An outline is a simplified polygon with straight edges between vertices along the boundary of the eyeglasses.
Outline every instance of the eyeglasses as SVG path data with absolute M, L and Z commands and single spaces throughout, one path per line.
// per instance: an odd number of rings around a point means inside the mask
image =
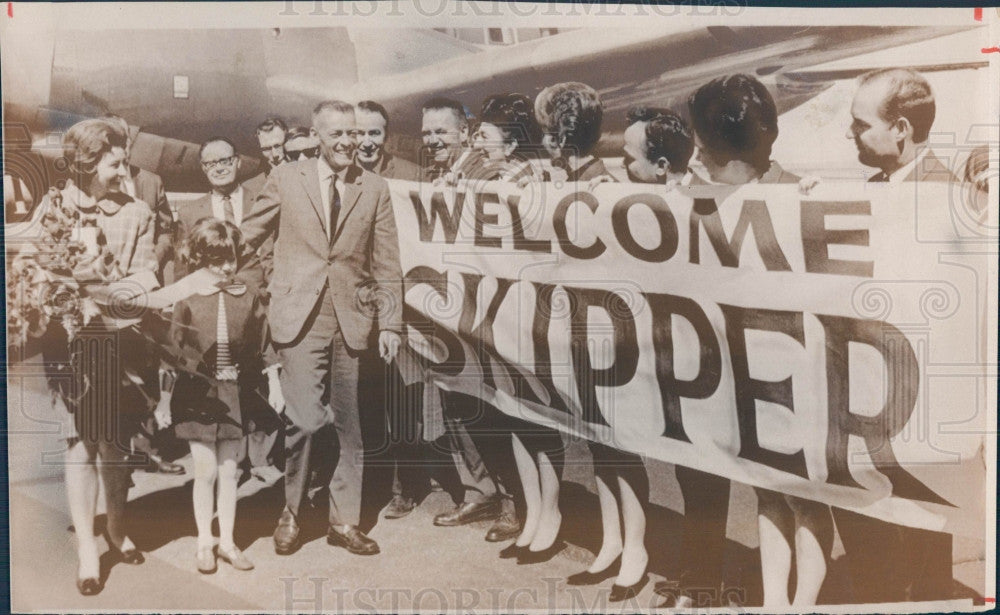
M 287 155 L 293 160 L 298 160 L 303 156 L 306 158 L 313 158 L 317 157 L 319 148 L 317 147 L 313 147 L 311 148 L 306 148 L 299 150 L 286 150 Z
M 212 170 L 219 166 L 232 167 L 238 158 L 237 154 L 229 157 L 215 160 L 202 161 L 201 163 L 204 168 L 208 170 Z
M 283 144 L 275 144 L 275 145 L 263 147 L 260 147 L 260 151 L 263 153 L 275 152 L 283 150 L 284 147 Z

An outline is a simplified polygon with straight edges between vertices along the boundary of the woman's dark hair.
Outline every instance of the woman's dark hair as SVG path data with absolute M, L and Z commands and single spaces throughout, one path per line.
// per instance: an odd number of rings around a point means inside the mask
M 745 74 L 736 74 L 717 78 L 701 86 L 689 99 L 688 103 L 694 130 L 710 156 L 723 165 L 733 159 L 751 164 L 761 175 L 770 168 L 771 149 L 778 133 L 776 104 L 770 94 L 762 83 L 753 77 Z
M 571 150 L 578 156 L 588 155 L 600 139 L 603 110 L 598 93 L 591 87 L 581 83 L 572 82 L 555 86 L 563 88 L 551 100 L 548 131 L 554 133 L 561 148 Z
M 63 138 L 63 153 L 71 172 L 77 175 L 88 176 L 93 175 L 98 164 L 106 153 L 115 147 L 126 148 L 127 136 L 117 122 L 104 119 L 87 119 L 73 125 L 65 134 Z
M 242 237 L 240 231 L 234 224 L 214 218 L 206 217 L 197 221 L 180 247 L 178 256 L 193 270 L 213 265 L 220 266 L 228 262 L 237 262 L 242 249 Z
M 520 149 L 523 145 L 534 145 L 540 142 L 541 132 L 535 119 L 533 102 L 528 96 L 519 93 L 493 94 L 484 100 L 479 121 L 495 125 L 503 132 L 505 142 L 509 143 L 516 140 Z
M 655 161 L 662 157 L 666 159 L 671 173 L 682 173 L 687 171 L 690 159 L 694 150 L 694 142 L 689 127 L 678 114 L 667 108 L 636 107 L 629 110 L 627 114 L 627 126 L 640 122 L 645 122 L 646 149 L 645 154 L 648 161 Z

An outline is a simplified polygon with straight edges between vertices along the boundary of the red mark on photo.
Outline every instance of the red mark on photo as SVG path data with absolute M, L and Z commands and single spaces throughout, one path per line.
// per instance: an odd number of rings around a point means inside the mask
M 974 19 L 977 21 L 982 21 L 983 17 L 983 8 L 981 7 L 975 7 L 974 10 Z
M 1000 47 L 994 46 L 995 47 L 983 48 L 981 49 L 981 53 L 985 54 L 990 53 L 1000 53 Z
M 13 18 L 13 9 L 12 2 L 7 2 L 7 13 L 9 18 Z
M 993 597 L 985 597 L 984 600 L 985 603 L 995 603 L 996 601 L 997 600 Z

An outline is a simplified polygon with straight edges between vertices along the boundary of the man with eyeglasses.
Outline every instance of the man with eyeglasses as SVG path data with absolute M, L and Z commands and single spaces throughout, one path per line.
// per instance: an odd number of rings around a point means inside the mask
M 385 151 L 388 123 L 388 113 L 382 105 L 373 100 L 360 101 L 356 106 L 358 148 L 356 152 L 356 163 L 363 168 L 387 179 L 395 179 L 419 181 L 421 174 L 418 166 L 404 159 L 392 155 Z

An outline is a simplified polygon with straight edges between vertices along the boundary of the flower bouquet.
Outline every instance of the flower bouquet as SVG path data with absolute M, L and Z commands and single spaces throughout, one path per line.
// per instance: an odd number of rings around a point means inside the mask
M 72 340 L 82 327 L 101 314 L 101 309 L 85 289 L 90 284 L 102 285 L 122 277 L 121 270 L 112 254 L 101 243 L 101 234 L 94 217 L 83 214 L 71 204 L 64 204 L 61 192 L 53 187 L 47 195 L 48 202 L 40 219 L 40 235 L 32 245 L 15 256 L 10 265 L 7 284 L 8 326 L 8 345 L 22 345 L 31 338 L 41 338 L 53 323 L 64 328 Z

